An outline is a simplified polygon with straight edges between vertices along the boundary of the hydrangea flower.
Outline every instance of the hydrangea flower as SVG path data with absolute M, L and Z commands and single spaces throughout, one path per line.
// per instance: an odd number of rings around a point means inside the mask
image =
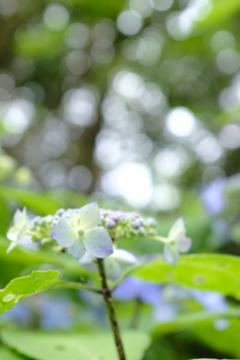
M 186 252 L 190 249 L 191 245 L 191 239 L 186 237 L 186 231 L 184 223 L 183 218 L 179 218 L 173 225 L 170 230 L 166 241 L 164 247 L 164 260 L 174 266 L 178 262 L 179 258 L 179 252 L 185 253 Z
M 22 238 L 27 234 L 28 226 L 28 219 L 27 215 L 26 208 L 25 208 L 21 211 L 18 209 L 15 213 L 13 220 L 13 226 L 8 230 L 7 234 L 7 238 L 12 242 L 8 248 L 6 253 L 9 253 L 14 247 L 18 245 Z
M 84 255 L 86 251 L 91 255 L 98 258 L 105 258 L 113 253 L 112 240 L 109 234 L 102 226 L 98 226 L 100 223 L 100 213 L 98 204 L 95 202 L 84 206 L 77 211 L 73 211 L 67 216 L 63 216 L 53 228 L 51 232 L 51 237 L 57 241 L 60 246 L 67 248 L 69 253 L 79 260 Z
M 185 253 L 186 252 L 190 249 L 191 245 L 191 239 L 186 237 L 186 231 L 184 223 L 183 218 L 179 218 L 173 225 L 170 230 L 168 234 L 167 238 L 158 236 L 155 236 L 154 239 L 157 240 L 164 242 L 164 250 L 163 254 L 164 260 L 173 266 L 175 266 L 177 263 L 179 259 L 179 252 Z
M 137 258 L 131 253 L 127 251 L 120 249 L 114 249 L 114 250 L 113 254 L 106 258 L 104 262 L 105 269 L 107 278 L 108 278 L 113 281 L 114 281 L 121 277 L 123 271 L 128 267 L 137 263 Z M 91 272 L 97 272 L 98 268 L 96 262 L 96 258 L 87 253 L 85 253 L 85 255 L 81 258 L 80 263 L 84 268 Z

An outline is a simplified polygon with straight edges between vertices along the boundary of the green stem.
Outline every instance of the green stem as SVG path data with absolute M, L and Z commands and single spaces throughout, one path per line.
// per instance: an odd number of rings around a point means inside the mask
M 122 341 L 118 323 L 117 320 L 113 302 L 111 294 L 111 291 L 108 286 L 103 260 L 101 259 L 97 259 L 97 262 L 101 279 L 102 287 L 102 294 L 106 303 L 108 310 L 110 320 L 112 329 L 118 354 L 118 356 L 119 360 L 126 360 L 126 356 L 125 355 Z
M 130 329 L 136 329 L 139 323 L 141 312 L 142 304 L 141 300 L 139 300 L 138 298 L 135 300 L 133 313 L 132 318 L 130 324 Z

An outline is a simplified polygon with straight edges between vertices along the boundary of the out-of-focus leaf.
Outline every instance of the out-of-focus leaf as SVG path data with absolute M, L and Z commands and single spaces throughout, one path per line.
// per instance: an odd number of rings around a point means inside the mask
M 62 33 L 49 31 L 48 29 L 42 26 L 43 27 L 39 27 L 31 28 L 30 31 L 28 29 L 20 31 L 16 34 L 17 39 L 16 52 L 21 54 L 28 55 L 32 57 L 36 57 L 38 59 L 42 57 L 44 58 L 52 58 L 56 56 L 60 52 L 62 48 Z
M 9 225 L 10 219 L 10 215 L 8 209 L 8 208 L 4 199 L 0 196 L 0 207 L 1 211 L 0 224 L 0 234 L 5 235 L 8 227 Z
M 55 265 L 60 267 L 68 273 L 78 275 L 83 275 L 89 273 L 85 269 L 81 267 L 77 260 L 76 260 L 71 256 L 67 254 L 55 254 L 47 252 L 42 250 L 38 251 L 34 251 L 26 248 L 24 250 L 20 247 L 17 247 L 12 251 L 8 254 L 5 253 L 9 244 L 8 240 L 0 236 L 0 258 L 1 262 L 3 261 L 11 263 L 20 265 L 27 266 L 46 264 L 50 264 Z
M 3 360 L 22 360 L 26 359 L 26 358 L 20 355 L 15 352 L 11 351 L 11 350 L 4 346 L 1 346 L 0 349 L 0 359 Z
M 42 215 L 54 214 L 61 206 L 58 201 L 52 198 L 48 195 L 43 193 L 36 193 L 32 191 L 24 190 L 11 187 L 0 187 L 0 195 L 7 199 L 11 199 L 15 200 L 21 204 L 21 205 L 25 206 L 29 209 L 38 213 Z
M 191 328 L 198 329 L 196 328 L 202 327 L 213 324 L 216 320 L 220 318 L 224 318 L 239 317 L 240 315 L 240 309 L 231 308 L 222 313 L 217 313 L 206 311 L 201 311 L 195 312 L 188 314 L 184 314 L 180 315 L 173 321 L 157 325 L 153 332 L 153 336 L 159 337 L 160 335 L 164 335 L 166 334 L 184 330 Z
M 60 274 L 58 271 L 52 270 L 45 271 L 33 271 L 30 275 L 13 279 L 4 289 L 0 290 L 0 313 L 10 310 L 10 308 L 18 303 L 27 297 L 28 297 L 42 291 L 56 283 L 57 280 Z
M 239 319 L 234 319 L 226 324 L 226 328 L 220 329 L 215 328 L 217 324 L 211 324 L 208 326 L 197 329 L 194 334 L 199 340 L 211 348 L 217 351 L 222 352 L 226 354 L 231 354 L 232 356 L 240 358 L 239 334 Z
M 240 4 L 239 0 L 213 0 L 211 1 L 212 7 L 212 9 L 208 16 L 203 20 L 198 22 L 196 26 L 197 29 L 205 30 L 203 29 L 208 26 L 212 26 L 217 24 L 221 24 L 236 14 L 240 11 Z
M 114 1 L 108 0 L 94 2 L 87 0 L 73 0 L 73 2 L 76 8 L 79 7 L 80 11 L 81 9 L 81 14 L 90 17 L 102 17 L 106 18 L 107 17 L 115 19 L 119 13 L 123 9 L 125 5 L 125 1 L 123 0 Z
M 131 272 L 144 280 L 151 281 L 158 283 L 169 283 L 169 282 L 195 288 L 213 290 L 220 292 L 225 295 L 231 295 L 240 300 L 240 258 L 238 257 L 225 255 L 204 255 L 189 255 L 181 256 L 179 263 L 174 268 L 162 260 L 164 259 L 157 259 L 141 266 Z
M 95 334 L 69 333 L 64 334 L 36 332 L 13 331 L 9 330 L 3 330 L 1 333 L 3 342 L 20 353 L 38 360 L 64 360 L 68 359 L 75 360 L 117 360 L 118 358 L 116 351 L 112 334 L 108 333 Z M 127 331 L 122 334 L 127 360 L 140 360 L 149 344 L 150 340 L 147 334 L 140 332 Z

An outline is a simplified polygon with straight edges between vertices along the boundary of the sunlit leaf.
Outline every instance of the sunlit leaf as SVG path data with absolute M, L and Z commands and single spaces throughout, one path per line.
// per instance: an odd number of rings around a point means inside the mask
M 133 274 L 145 280 L 152 281 L 158 283 L 174 283 L 194 288 L 213 290 L 220 292 L 225 295 L 231 295 L 240 300 L 240 258 L 238 257 L 225 255 L 218 255 L 189 255 L 181 256 L 179 263 L 174 267 L 172 267 L 161 259 L 155 260 L 144 265 L 133 271 Z
M 33 271 L 30 275 L 13 279 L 4 289 L 0 290 L 0 313 L 10 310 L 10 308 L 18 303 L 24 299 L 39 292 L 43 291 L 47 288 L 56 283 L 57 280 L 60 274 L 58 271 L 52 270 L 48 270 L 46 271 Z
M 14 349 L 21 354 L 31 357 L 37 360 L 64 360 L 68 359 L 75 360 L 117 360 L 118 358 L 116 351 L 112 334 L 108 333 L 97 334 L 67 333 L 66 334 L 60 333 L 27 332 L 19 331 L 3 330 L 1 333 L 3 342 L 10 347 Z M 140 332 L 128 331 L 122 334 L 124 346 L 126 351 L 126 358 L 129 360 L 140 360 L 149 344 L 150 340 L 147 334 Z

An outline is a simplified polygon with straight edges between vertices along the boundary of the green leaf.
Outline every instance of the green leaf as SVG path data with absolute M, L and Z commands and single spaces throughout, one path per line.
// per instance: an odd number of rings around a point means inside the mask
M 195 331 L 194 334 L 200 341 L 216 351 L 225 353 L 226 354 L 231 354 L 232 356 L 240 358 L 239 334 L 239 319 L 232 319 L 227 328 L 223 330 L 219 330 L 215 329 L 214 324 L 210 324 L 209 326 L 200 328 Z
M 80 275 L 84 275 L 89 274 L 85 269 L 81 267 L 78 261 L 71 256 L 67 254 L 58 254 L 50 253 L 46 251 L 42 250 L 36 251 L 25 248 L 17 247 L 12 251 L 8 254 L 6 254 L 7 247 L 9 246 L 9 240 L 0 236 L 0 260 L 8 263 L 17 264 L 25 266 L 35 266 L 48 263 L 48 264 L 52 264 L 61 267 L 65 271 L 70 274 Z
M 174 267 L 172 267 L 161 259 L 157 259 L 132 270 L 132 273 L 141 279 L 158 283 L 174 283 L 194 288 L 213 290 L 220 292 L 225 295 L 231 295 L 240 300 L 240 257 L 224 255 L 200 255 L 189 255 L 181 256 L 179 263 Z
M 22 360 L 26 358 L 21 356 L 15 353 L 10 350 L 6 347 L 5 346 L 1 346 L 0 349 L 0 359 L 5 360 Z
M 197 329 L 197 328 L 201 327 L 201 328 L 207 325 L 211 324 L 219 318 L 223 318 L 240 317 L 240 309 L 230 308 L 223 313 L 215 313 L 203 310 L 201 311 L 193 312 L 177 316 L 177 318 L 170 322 L 159 324 L 156 326 L 153 332 L 153 336 L 158 338 L 159 336 L 184 330 L 191 328 Z
M 19 353 L 33 358 L 37 360 L 64 360 L 68 359 L 75 360 L 117 360 L 118 358 L 116 351 L 112 334 L 108 333 L 95 334 L 69 333 L 55 333 L 31 332 L 8 330 L 3 330 L 1 333 L 2 340 L 5 344 L 19 352 Z M 140 360 L 149 344 L 150 340 L 147 334 L 140 332 L 128 331 L 122 334 L 127 360 Z
M 43 291 L 56 283 L 58 278 L 60 274 L 58 271 L 50 270 L 45 271 L 33 271 L 30 275 L 13 279 L 5 288 L 0 291 L 0 314 L 6 311 L 10 310 L 10 308 L 18 303 L 24 299 L 39 292 Z
M 7 199 L 12 199 L 18 202 L 22 205 L 27 207 L 27 208 L 36 212 L 42 215 L 54 214 L 61 206 L 58 201 L 43 193 L 36 193 L 32 191 L 25 190 L 19 189 L 12 187 L 0 187 L 0 195 Z

